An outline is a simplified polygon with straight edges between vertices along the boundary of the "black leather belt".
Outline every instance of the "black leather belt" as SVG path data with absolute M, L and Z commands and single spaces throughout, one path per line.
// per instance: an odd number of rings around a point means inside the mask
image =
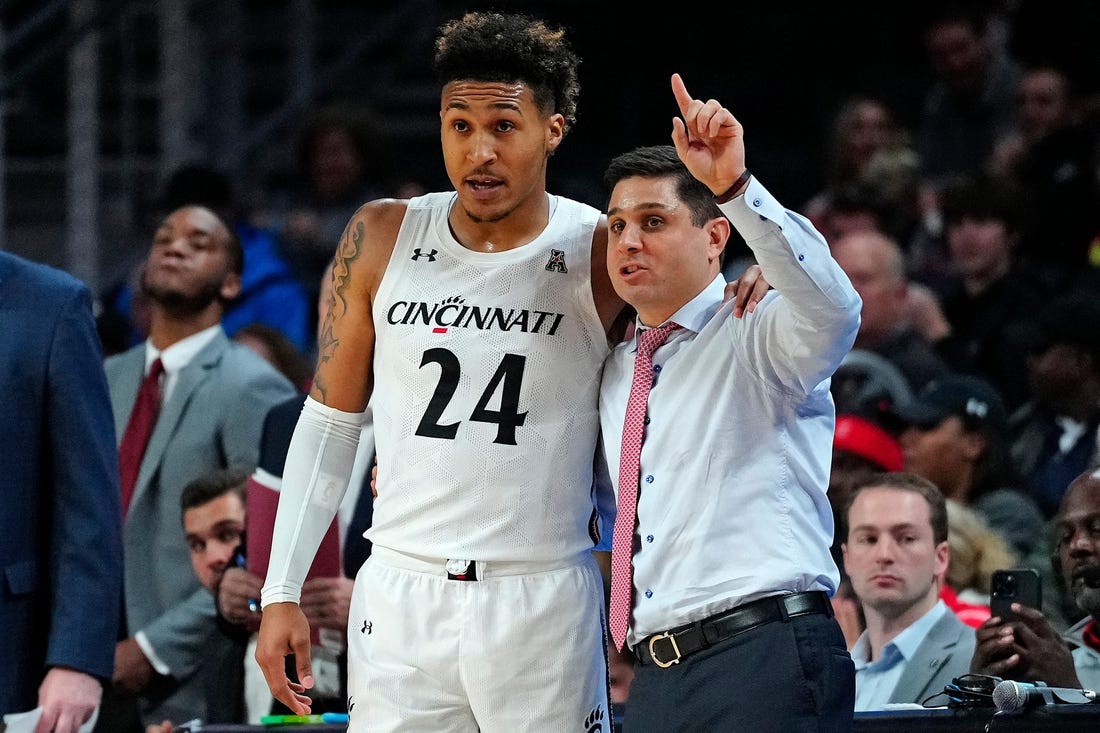
M 826 592 L 814 591 L 766 597 L 707 618 L 700 621 L 647 637 L 632 649 L 635 657 L 641 665 L 655 664 L 663 668 L 679 663 L 684 658 L 724 640 L 774 621 L 787 621 L 792 618 L 812 614 L 824 614 L 831 617 L 833 612 L 831 603 Z

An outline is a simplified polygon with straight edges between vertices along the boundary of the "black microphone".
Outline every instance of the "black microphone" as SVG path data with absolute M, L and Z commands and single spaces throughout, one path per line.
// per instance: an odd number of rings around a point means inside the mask
M 1036 684 L 1011 680 L 1003 680 L 996 685 L 993 692 L 993 702 L 998 712 L 1014 713 L 1026 708 L 1050 704 L 1078 704 L 1091 703 L 1097 701 L 1097 693 L 1091 690 L 1083 689 L 1049 687 L 1042 683 Z

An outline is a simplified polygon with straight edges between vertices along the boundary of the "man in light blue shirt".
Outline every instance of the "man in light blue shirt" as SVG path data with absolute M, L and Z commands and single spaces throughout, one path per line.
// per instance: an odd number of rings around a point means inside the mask
M 829 551 L 833 531 L 832 514 L 826 494 L 835 417 L 829 379 L 851 347 L 859 324 L 860 299 L 823 239 L 806 219 L 785 209 L 747 170 L 741 124 L 718 101 L 693 99 L 677 74 L 671 84 L 683 118 L 674 120 L 674 146 L 643 147 L 615 158 L 608 170 L 608 272 L 617 293 L 637 311 L 636 335 L 616 347 L 605 365 L 599 404 L 603 442 L 619 500 L 614 537 L 610 629 L 616 646 L 626 643 L 637 661 L 623 724 L 624 733 L 663 733 L 671 730 L 842 731 L 852 726 L 853 667 L 829 600 L 840 575 Z M 724 303 L 720 259 L 732 227 L 742 235 L 774 290 L 739 319 L 735 303 Z M 651 330 L 669 337 L 653 353 L 650 379 L 643 354 L 654 340 Z
M 938 597 L 949 562 L 948 527 L 945 499 L 937 487 L 927 480 L 907 472 L 877 475 L 853 490 L 846 509 L 847 540 L 842 546 L 845 567 L 864 611 L 867 627 L 851 650 L 856 669 L 856 711 L 878 710 L 891 703 L 919 703 L 943 690 L 954 678 L 967 673 L 975 642 L 973 630 L 958 619 Z

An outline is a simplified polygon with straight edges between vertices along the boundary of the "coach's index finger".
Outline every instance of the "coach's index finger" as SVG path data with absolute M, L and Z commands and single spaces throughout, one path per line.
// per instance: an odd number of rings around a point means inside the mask
M 687 115 L 689 107 L 693 99 L 686 88 L 681 76 L 677 73 L 674 73 L 671 78 L 671 84 L 674 95 L 682 115 Z

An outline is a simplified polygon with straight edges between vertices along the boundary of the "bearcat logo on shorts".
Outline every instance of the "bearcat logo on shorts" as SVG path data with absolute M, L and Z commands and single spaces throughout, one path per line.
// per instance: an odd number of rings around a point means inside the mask
M 604 716 L 602 705 L 590 711 L 583 724 L 585 728 L 586 733 L 600 733 L 605 730 L 603 724 Z
M 487 331 L 518 332 L 555 336 L 565 314 L 543 311 L 467 304 L 463 296 L 453 296 L 435 304 L 417 301 L 398 301 L 392 304 L 387 312 L 387 322 L 392 325 L 423 325 L 432 327 L 433 333 L 446 333 L 451 327 Z

